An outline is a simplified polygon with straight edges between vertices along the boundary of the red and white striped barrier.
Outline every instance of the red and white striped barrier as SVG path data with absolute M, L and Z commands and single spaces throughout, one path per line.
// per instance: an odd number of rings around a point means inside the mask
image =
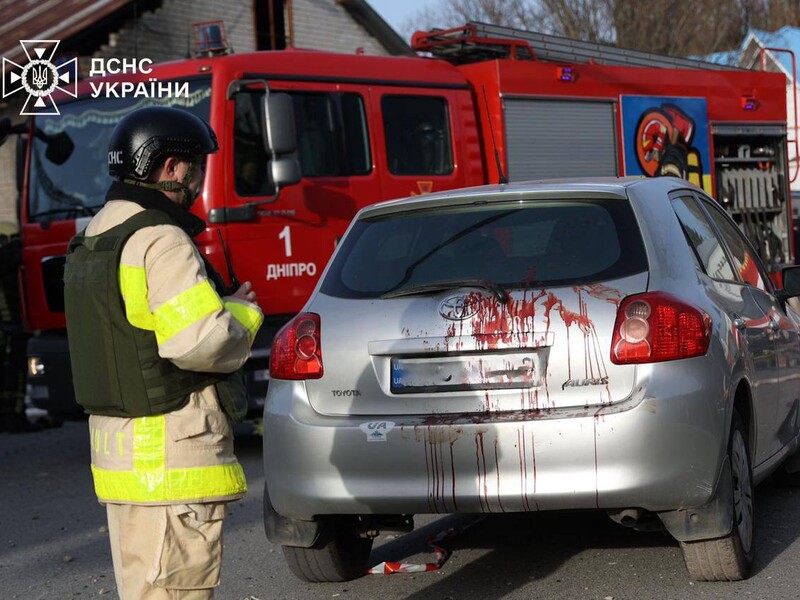
M 380 574 L 387 575 L 397 573 L 413 573 L 435 571 L 441 568 L 451 555 L 451 551 L 443 548 L 438 545 L 449 537 L 461 532 L 483 519 L 482 517 L 472 521 L 461 527 L 452 527 L 440 532 L 429 539 L 428 543 L 431 547 L 436 557 L 435 561 L 421 564 L 408 563 L 388 561 L 381 562 L 368 570 L 366 574 Z

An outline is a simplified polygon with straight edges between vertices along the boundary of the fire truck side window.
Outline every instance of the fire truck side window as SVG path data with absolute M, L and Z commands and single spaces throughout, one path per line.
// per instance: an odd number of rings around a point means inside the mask
M 338 93 L 288 92 L 293 100 L 299 159 L 303 177 L 323 177 L 369 174 L 372 167 L 364 104 L 360 95 L 353 93 Z M 261 115 L 261 93 L 241 93 L 236 96 L 234 135 L 234 160 L 236 193 L 242 196 L 270 195 L 274 193 L 266 167 L 269 158 L 263 146 L 263 119 Z
M 313 177 L 362 175 L 372 171 L 364 104 L 360 95 L 353 93 L 310 93 L 290 92 L 293 101 L 298 147 L 298 156 L 303 177 Z
M 391 173 L 397 175 L 445 175 L 451 173 L 453 169 L 452 147 L 447 106 L 445 98 L 417 96 L 384 96 L 381 102 L 388 164 Z

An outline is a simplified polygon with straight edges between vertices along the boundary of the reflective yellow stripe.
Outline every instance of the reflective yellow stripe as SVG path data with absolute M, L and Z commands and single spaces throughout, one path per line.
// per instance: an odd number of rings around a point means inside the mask
M 202 467 L 164 470 L 159 473 L 148 471 L 112 471 L 92 466 L 96 495 L 102 501 L 135 502 L 158 502 L 187 501 L 227 497 L 243 494 L 247 489 L 244 473 L 240 463 Z
M 208 280 L 205 280 L 179 294 L 159 307 L 153 314 L 155 321 L 155 331 L 158 344 L 163 343 L 187 327 L 209 314 L 219 310 L 223 307 L 222 301 Z
M 245 305 L 234 302 L 224 302 L 225 309 L 229 311 L 237 322 L 247 329 L 250 335 L 250 342 L 252 343 L 263 321 L 263 315 L 259 312 Z
M 133 438 L 133 470 L 153 473 L 165 470 L 166 419 L 164 415 L 148 416 L 134 419 Z
M 119 275 L 121 292 L 124 299 L 127 319 L 133 326 L 150 331 L 155 330 L 155 319 L 149 309 L 147 291 L 148 291 L 144 267 L 135 267 L 120 265 Z
M 92 465 L 96 493 L 99 499 L 107 501 L 138 502 L 183 501 L 225 497 L 245 493 L 247 488 L 243 469 L 239 463 L 190 468 L 165 469 L 166 434 L 165 416 L 160 416 L 142 417 L 134 419 L 133 446 L 133 469 L 124 471 L 107 470 Z
M 222 308 L 222 303 L 210 282 L 206 280 L 181 293 L 162 305 L 153 313 L 149 312 L 148 289 L 144 267 L 135 267 L 120 265 L 120 289 L 125 302 L 127 319 L 135 327 L 155 332 L 159 344 L 163 343 L 187 327 L 209 314 Z

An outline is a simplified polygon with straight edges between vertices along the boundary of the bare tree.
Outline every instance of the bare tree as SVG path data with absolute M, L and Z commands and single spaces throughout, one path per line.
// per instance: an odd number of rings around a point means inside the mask
M 532 30 L 537 29 L 536 13 L 531 2 L 524 0 L 444 0 L 430 8 L 420 10 L 403 24 L 401 34 L 407 36 L 417 30 L 446 29 L 462 25 L 469 21 L 478 21 L 516 28 Z
M 703 55 L 738 48 L 749 27 L 773 31 L 785 25 L 800 26 L 800 0 L 660 0 L 656 2 L 637 0 L 442 0 L 431 9 L 421 11 L 406 23 L 405 34 L 418 29 L 451 28 L 472 20 L 550 33 L 583 40 L 614 43 L 621 47 L 644 50 L 675 56 Z

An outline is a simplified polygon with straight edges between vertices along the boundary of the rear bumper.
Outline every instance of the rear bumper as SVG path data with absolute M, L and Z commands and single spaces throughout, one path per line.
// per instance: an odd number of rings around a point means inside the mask
M 599 408 L 456 415 L 379 417 L 334 417 L 317 414 L 307 402 L 304 382 L 271 381 L 265 413 L 264 464 L 272 504 L 278 513 L 297 520 L 327 514 L 374 514 L 476 512 L 509 512 L 538 510 L 639 507 L 655 511 L 700 507 L 712 497 L 725 453 L 729 415 L 726 400 L 729 383 L 712 373 L 703 358 L 641 368 L 635 394 L 623 402 Z

